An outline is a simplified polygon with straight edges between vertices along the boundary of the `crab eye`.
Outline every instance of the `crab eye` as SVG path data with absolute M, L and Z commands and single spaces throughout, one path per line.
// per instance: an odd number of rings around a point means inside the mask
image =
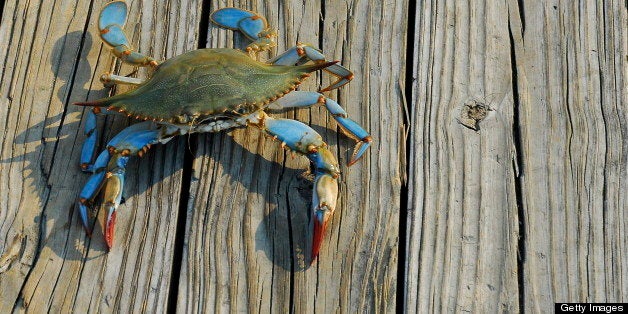
M 240 108 L 238 108 L 236 112 L 240 114 L 244 114 L 246 113 L 246 109 L 242 107 Z

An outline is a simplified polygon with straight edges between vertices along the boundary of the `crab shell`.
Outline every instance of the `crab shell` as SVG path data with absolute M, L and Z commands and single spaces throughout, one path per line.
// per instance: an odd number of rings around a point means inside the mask
M 298 66 L 271 65 L 254 60 L 244 53 L 234 49 L 201 49 L 186 53 L 170 59 L 159 65 L 153 75 L 148 81 L 132 91 L 96 101 L 99 106 L 109 106 L 110 110 L 122 112 L 139 119 L 161 121 L 178 124 L 197 123 L 215 115 L 240 116 L 256 111 L 293 90 L 307 77 L 308 73 L 328 66 L 334 63 L 320 63 Z

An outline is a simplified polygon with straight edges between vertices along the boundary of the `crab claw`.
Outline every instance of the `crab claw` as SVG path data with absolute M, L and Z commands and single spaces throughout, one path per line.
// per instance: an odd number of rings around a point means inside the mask
M 328 222 L 335 209 L 338 192 L 338 184 L 336 180 L 340 173 L 337 160 L 332 152 L 328 150 L 320 135 L 309 126 L 298 121 L 286 119 L 276 119 L 261 113 L 258 122 L 252 124 L 262 129 L 268 134 L 281 141 L 283 146 L 307 156 L 312 163 L 316 175 L 313 192 L 311 224 L 313 232 L 311 256 L 312 263 L 319 254 L 322 242 Z
M 105 241 L 109 250 L 113 247 L 114 228 L 116 219 L 116 211 L 121 202 L 124 183 L 125 167 L 129 157 L 123 156 L 115 156 L 111 162 L 115 162 L 117 167 L 114 169 L 106 173 L 107 182 L 106 181 L 103 199 L 104 201 L 104 206 L 107 211 L 107 217 L 105 223 L 105 231 L 104 233 Z
M 116 210 L 114 206 L 108 206 L 107 210 L 107 217 L 105 231 L 105 241 L 107 245 L 107 249 L 110 251 L 113 246 L 113 239 L 115 227 L 116 214 Z
M 312 264 L 315 261 L 319 254 L 329 219 L 331 218 L 336 206 L 336 202 L 338 194 L 338 185 L 334 176 L 327 173 L 319 173 L 316 177 L 314 188 L 312 210 L 313 232 L 311 259 Z
M 175 131 L 170 131 L 166 128 L 158 126 L 148 121 L 134 124 L 124 129 L 107 143 L 107 149 L 102 151 L 93 164 L 86 167 L 87 171 L 92 172 L 92 176 L 88 179 L 79 196 L 79 212 L 81 221 L 87 233 L 91 236 L 91 228 L 89 224 L 89 210 L 102 189 L 103 205 L 107 212 L 107 216 L 104 228 L 104 235 L 107 248 L 111 249 L 113 245 L 114 233 L 116 218 L 116 212 L 121 202 L 124 185 L 126 168 L 129 159 L 134 156 L 141 156 L 154 144 L 168 142 L 173 136 Z

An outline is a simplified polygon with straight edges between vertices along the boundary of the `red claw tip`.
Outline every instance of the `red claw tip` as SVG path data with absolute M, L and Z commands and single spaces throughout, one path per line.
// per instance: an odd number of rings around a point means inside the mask
M 314 232 L 312 245 L 311 260 L 312 264 L 318 257 L 326 228 L 327 224 L 323 215 L 319 216 L 314 217 Z
M 113 247 L 113 243 L 114 229 L 116 217 L 116 212 L 113 212 L 106 223 L 105 234 L 105 241 L 108 249 L 109 251 Z

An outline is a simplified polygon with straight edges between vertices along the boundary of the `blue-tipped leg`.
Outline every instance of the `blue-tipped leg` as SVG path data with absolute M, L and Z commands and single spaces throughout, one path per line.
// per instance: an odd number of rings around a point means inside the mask
M 79 195 L 79 211 L 82 224 L 87 234 L 91 236 L 92 231 L 89 222 L 89 209 L 102 187 L 104 182 L 106 169 L 110 159 L 110 155 L 108 151 L 103 151 L 96 160 L 93 165 L 90 165 L 88 171 L 93 172 L 81 191 Z
M 100 154 L 93 165 L 87 169 L 94 173 L 87 181 L 79 196 L 79 211 L 82 223 L 87 233 L 91 236 L 91 228 L 89 224 L 89 210 L 100 191 L 104 189 L 103 196 L 103 203 L 108 212 L 105 229 L 105 239 L 110 249 L 113 243 L 113 234 L 115 222 L 116 210 L 121 201 L 124 184 L 124 176 L 127 163 L 131 156 L 140 156 L 153 144 L 160 142 L 165 142 L 171 138 L 172 134 L 165 134 L 165 129 L 161 128 L 150 122 L 146 121 L 127 127 L 108 142 L 107 149 Z
M 131 139 L 138 133 L 140 134 L 145 131 L 149 131 L 157 129 L 156 125 L 149 121 L 146 121 L 134 124 L 124 129 L 115 136 L 108 142 L 107 147 L 117 147 L 121 145 L 128 139 L 131 138 Z
M 270 63 L 276 65 L 285 65 L 287 66 L 294 65 L 303 57 L 299 53 L 297 49 L 297 47 L 294 47 L 290 49 L 270 60 Z
M 96 194 L 100 190 L 104 177 L 104 170 L 99 172 L 95 173 L 89 178 L 79 196 L 81 199 L 92 200 Z
M 108 151 L 102 151 L 99 155 L 96 160 L 92 166 L 92 172 L 97 172 L 102 170 L 106 168 L 110 159 L 110 155 Z
M 372 139 L 368 132 L 356 122 L 349 118 L 347 112 L 335 101 L 317 92 L 299 91 L 294 91 L 268 105 L 268 109 L 277 109 L 300 108 L 308 107 L 317 104 L 324 104 L 329 112 L 330 112 L 341 128 L 350 138 L 354 139 L 357 143 L 355 147 L 351 158 L 348 164 L 350 166 L 357 162 L 364 154 L 370 146 Z
M 276 31 L 268 27 L 268 24 L 265 18 L 253 12 L 236 8 L 223 8 L 212 13 L 210 18 L 213 23 L 221 27 L 242 32 L 247 37 L 253 41 L 246 49 L 249 53 L 253 53 L 266 50 L 276 46 L 274 39 L 277 35 Z
M 123 1 L 113 1 L 104 6 L 101 11 L 98 22 L 99 29 L 104 29 L 108 26 L 113 25 L 117 25 L 121 27 L 124 27 L 128 13 L 128 9 L 127 4 Z
M 142 148 L 155 143 L 159 139 L 160 133 L 160 129 L 155 129 L 151 130 L 138 131 L 128 136 L 122 141 L 116 144 L 115 149 L 120 152 L 123 151 L 128 150 L 131 154 L 135 154 L 140 152 Z
M 113 47 L 121 45 L 124 45 L 128 46 L 128 40 L 123 30 L 128 12 L 127 4 L 123 1 L 115 1 L 109 3 L 101 10 L 98 22 L 98 26 L 101 38 L 104 42 Z
M 277 56 L 269 62 L 278 65 L 289 65 L 302 64 L 308 61 L 321 62 L 326 62 L 327 60 L 321 51 L 307 44 L 298 44 L 298 45 Z M 346 84 L 352 80 L 354 76 L 352 72 L 339 64 L 335 64 L 326 68 L 324 70 L 339 78 L 336 81 L 321 90 L 321 92 L 327 91 L 338 88 Z
M 119 46 L 123 46 L 128 47 L 130 46 L 123 30 L 120 26 L 116 25 L 111 25 L 100 31 L 100 36 L 103 41 L 109 45 L 114 47 Z
M 96 115 L 92 110 L 88 110 L 87 112 L 85 125 L 84 130 L 85 135 L 87 135 L 87 138 L 83 144 L 81 153 L 80 162 L 81 169 L 84 171 L 91 171 L 91 162 L 96 148 L 97 136 L 98 138 Z
M 299 121 L 288 119 L 278 119 L 267 117 L 264 120 L 264 131 L 272 136 L 282 142 L 282 146 L 298 152 L 307 156 L 314 165 L 317 170 L 323 171 L 328 173 L 334 177 L 338 177 L 340 172 L 335 158 L 331 152 L 325 148 L 326 145 L 319 134 L 309 126 Z
M 126 35 L 123 30 L 128 12 L 127 4 L 123 1 L 113 1 L 104 6 L 99 15 L 98 26 L 100 36 L 103 41 L 113 48 L 112 53 L 123 61 L 136 66 L 157 66 L 157 62 L 152 58 L 137 52 L 132 51 Z
M 277 139 L 282 140 L 282 145 L 307 156 L 313 164 L 315 178 L 312 202 L 312 208 L 311 227 L 313 232 L 311 256 L 311 263 L 315 260 L 319 253 L 322 242 L 327 225 L 335 209 L 338 191 L 337 179 L 340 173 L 337 161 L 333 153 L 326 148 L 328 146 L 322 140 L 321 136 L 310 127 L 298 121 L 286 119 L 275 119 L 262 114 L 259 123 L 253 123 L 253 125 L 260 127 L 263 131 Z
M 92 231 L 89 222 L 89 209 L 92 204 L 94 199 L 97 195 L 101 188 L 104 181 L 105 176 L 105 172 L 101 171 L 92 175 L 88 180 L 81 192 L 79 196 L 79 211 L 82 224 L 87 234 L 90 236 Z
M 103 158 L 103 154 L 100 154 L 95 163 L 91 163 L 97 144 L 98 133 L 97 124 L 97 114 L 110 114 L 115 113 L 106 109 L 98 107 L 95 107 L 86 113 L 86 120 L 84 128 L 84 132 L 87 136 L 87 138 L 83 144 L 81 152 L 80 163 L 81 169 L 85 172 L 94 172 L 98 169 L 106 166 L 109 156 L 106 156 L 106 161 L 102 162 Z M 146 124 L 143 124 L 138 127 L 131 128 L 131 130 L 127 129 L 123 130 L 124 134 L 127 134 L 139 128 L 145 128 Z
M 253 17 L 243 18 L 239 23 L 239 28 L 246 36 L 252 40 L 258 40 L 260 36 L 259 35 L 263 30 L 267 28 L 266 21 L 260 17 L 254 16 Z
M 298 121 L 289 119 L 278 119 L 267 117 L 265 121 L 266 132 L 280 140 L 282 144 L 288 147 L 292 150 L 299 152 L 306 155 L 312 152 L 315 152 L 316 148 L 324 145 L 322 138 L 319 134 L 310 127 Z
M 350 166 L 357 162 L 364 154 L 371 144 L 372 139 L 368 132 L 352 119 L 348 118 L 348 114 L 346 112 L 338 103 L 331 99 L 325 97 L 325 105 L 327 109 L 333 116 L 343 131 L 350 137 L 354 139 L 357 143 L 352 154 L 352 156 L 348 164 Z
M 239 24 L 242 19 L 252 17 L 257 15 L 253 12 L 236 8 L 224 8 L 213 12 L 210 16 L 211 21 L 216 24 L 224 28 L 235 30 L 239 30 Z

